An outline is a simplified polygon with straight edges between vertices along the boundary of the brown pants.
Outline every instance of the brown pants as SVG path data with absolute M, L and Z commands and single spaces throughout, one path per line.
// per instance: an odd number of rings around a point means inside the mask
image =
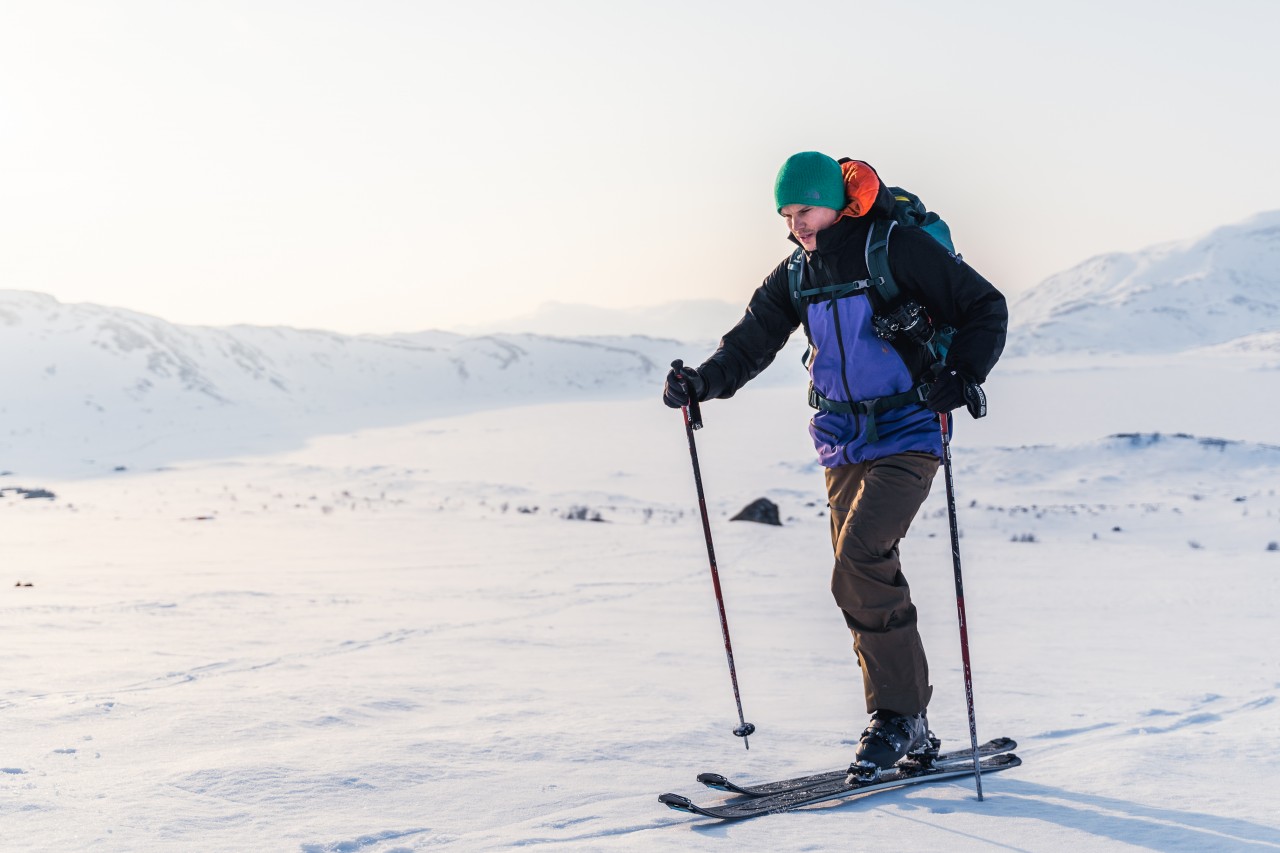
M 928 453 L 907 452 L 876 460 L 826 469 L 826 479 L 831 515 L 831 530 L 835 559 L 831 590 L 853 635 L 854 646 L 862 671 L 868 712 L 885 709 L 909 715 L 926 709 L 931 695 L 926 657 L 917 626 L 917 615 L 899 559 L 898 545 L 928 494 L 940 460 Z

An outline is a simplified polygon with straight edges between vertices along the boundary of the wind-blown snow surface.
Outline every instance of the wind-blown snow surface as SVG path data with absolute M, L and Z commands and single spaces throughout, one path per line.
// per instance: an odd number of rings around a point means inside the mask
M 0 436 L 6 577 L 0 579 L 0 849 L 122 851 L 691 850 L 1260 850 L 1280 848 L 1279 769 L 1280 443 L 1275 332 L 1258 323 L 1227 341 L 1198 336 L 1186 352 L 1089 355 L 1066 348 L 1003 361 L 987 385 L 992 416 L 957 423 L 955 462 L 979 735 L 1016 737 L 1025 765 L 984 780 L 985 802 L 962 780 L 725 826 L 664 810 L 656 795 L 669 789 L 715 802 L 693 779 L 707 769 L 754 781 L 846 765 L 866 716 L 850 638 L 828 592 L 830 557 L 822 480 L 807 439 L 801 370 L 790 354 L 732 400 L 707 403 L 698 442 L 747 719 L 759 727 L 748 753 L 739 740 L 681 418 L 656 400 L 670 358 L 699 359 L 707 347 L 666 341 L 426 334 L 360 339 L 289 330 L 184 328 L 116 309 L 62 305 L 33 293 L 1 299 L 6 428 Z M 902 547 L 933 669 L 932 727 L 954 748 L 968 740 L 942 479 Z M 781 505 L 784 527 L 727 522 L 744 504 L 764 495 Z
M 826 590 L 830 563 L 820 478 L 803 437 L 804 407 L 792 389 L 765 389 L 708 405 L 699 444 L 747 717 L 760 728 L 748 753 L 730 731 L 736 723 L 679 416 L 652 401 L 542 405 L 318 439 L 299 451 L 96 479 L 40 480 L 56 500 L 6 498 L 8 579 L 0 603 L 5 679 L 0 698 L 0 807 L 8 847 L 25 850 L 495 850 L 529 846 L 579 850 L 828 849 L 1059 849 L 1258 850 L 1280 847 L 1273 792 L 1280 786 L 1280 667 L 1274 654 L 1280 571 L 1280 448 L 1148 434 L 1030 446 L 987 446 L 1001 417 L 961 425 L 955 454 L 980 735 L 1017 737 L 1025 766 L 987 779 L 983 804 L 962 781 L 725 827 L 663 810 L 655 795 L 671 789 L 715 801 L 692 781 L 704 769 L 759 779 L 842 765 L 865 718 L 848 636 Z M 953 746 L 967 738 L 941 481 L 903 547 L 934 668 L 933 727 Z M 780 503 L 785 527 L 726 522 L 726 517 L 761 494 Z

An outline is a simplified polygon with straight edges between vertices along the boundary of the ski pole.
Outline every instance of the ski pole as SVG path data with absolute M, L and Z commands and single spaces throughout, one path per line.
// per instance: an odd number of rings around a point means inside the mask
M 732 732 L 744 740 L 744 746 L 749 750 L 748 736 L 755 731 L 755 725 L 745 722 L 726 614 L 714 551 L 694 435 L 694 431 L 703 427 L 699 405 L 688 380 L 683 374 L 684 364 L 678 358 L 671 364 L 685 391 L 688 402 L 682 411 L 687 436 L 710 567 L 711 576 L 717 604 L 733 691 L 740 723 Z
M 949 432 L 949 415 L 945 412 L 939 414 L 942 444 L 946 491 L 949 519 L 960 638 L 970 734 L 973 753 L 974 773 L 978 801 L 983 801 L 980 760 L 978 744 L 966 616 L 964 602 L 959 543 L 959 538 Z

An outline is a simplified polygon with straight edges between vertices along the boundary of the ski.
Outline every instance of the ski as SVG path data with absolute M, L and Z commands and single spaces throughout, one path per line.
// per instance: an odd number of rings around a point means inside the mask
M 713 806 L 698 806 L 684 796 L 670 793 L 660 795 L 659 800 L 672 809 L 727 821 L 745 819 L 767 814 L 779 813 L 819 803 L 943 780 L 972 776 L 975 770 L 971 761 L 960 762 L 917 769 L 900 765 L 882 774 L 878 781 L 846 783 L 843 777 L 804 788 L 794 789 L 771 795 L 733 800 Z M 982 760 L 981 769 L 984 774 L 1019 766 L 1022 762 L 1014 753 L 1001 753 Z
M 807 788 L 835 781 L 842 781 L 847 777 L 848 769 L 832 771 L 750 786 L 739 785 L 716 773 L 703 773 L 698 775 L 697 780 L 710 788 L 749 797 L 763 797 L 798 789 Z M 906 758 L 904 765 L 916 770 L 925 766 L 939 766 L 968 761 L 971 773 L 973 753 L 972 748 L 943 752 L 934 757 L 930 763 Z M 1010 738 L 1003 737 L 991 740 L 979 746 L 979 758 L 985 758 L 1011 751 L 1018 745 Z

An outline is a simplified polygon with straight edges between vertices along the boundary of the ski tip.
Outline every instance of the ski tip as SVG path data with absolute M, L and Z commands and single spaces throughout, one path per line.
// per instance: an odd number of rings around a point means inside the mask
M 984 770 L 989 761 L 992 766 L 1001 769 L 1020 766 L 1022 762 L 1021 758 L 1014 753 L 1010 752 L 995 756 L 983 762 Z
M 729 791 L 728 782 L 727 778 L 720 774 L 714 773 L 703 773 L 698 775 L 697 780 L 700 783 L 708 787 L 724 791 Z
M 685 797 L 674 793 L 665 793 L 658 796 L 659 801 L 670 808 L 675 810 L 687 812 L 693 811 L 692 806 L 692 801 Z

